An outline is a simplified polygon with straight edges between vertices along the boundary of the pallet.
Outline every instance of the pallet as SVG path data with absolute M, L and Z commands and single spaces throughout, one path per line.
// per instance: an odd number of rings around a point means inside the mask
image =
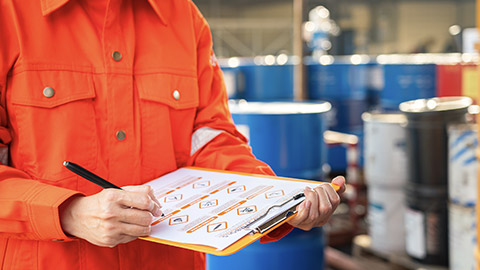
M 359 235 L 354 237 L 352 247 L 352 257 L 357 261 L 362 264 L 365 269 L 386 270 L 448 270 L 448 268 L 443 266 L 428 265 L 422 264 L 411 259 L 407 254 L 387 253 L 377 251 L 372 249 L 370 236 L 366 235 Z

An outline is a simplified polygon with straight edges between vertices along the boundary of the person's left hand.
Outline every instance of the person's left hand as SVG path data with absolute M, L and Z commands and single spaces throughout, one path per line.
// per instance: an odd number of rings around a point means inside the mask
M 304 191 L 305 199 L 302 203 L 297 206 L 297 215 L 291 219 L 288 223 L 293 226 L 308 231 L 315 227 L 319 227 L 325 224 L 331 216 L 340 202 L 340 198 L 339 194 L 342 194 L 345 190 L 345 179 L 341 175 L 332 180 L 332 184 L 336 184 L 340 187 L 338 191 L 335 191 L 331 185 L 327 183 L 322 184 L 314 188 L 306 187 Z

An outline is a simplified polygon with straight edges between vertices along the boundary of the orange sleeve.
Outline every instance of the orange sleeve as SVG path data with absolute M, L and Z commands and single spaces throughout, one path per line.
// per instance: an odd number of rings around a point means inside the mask
M 5 166 L 4 160 L 0 166 L 0 237 L 10 237 L 26 239 L 48 240 L 55 239 L 66 239 L 67 237 L 61 229 L 58 211 L 58 206 L 67 199 L 77 193 L 77 192 L 45 184 L 31 179 L 26 173 L 11 167 Z M 7 75 L 14 64 L 19 54 L 17 40 L 12 18 L 8 8 L 4 6 L 4 1 L 0 1 L 0 39 L 2 42 L 0 49 L 0 152 L 7 153 L 7 148 L 11 141 L 10 131 L 8 125 L 7 115 L 5 105 L 5 95 L 7 80 Z
M 260 174 L 275 175 L 271 168 L 265 163 L 255 158 L 244 136 L 239 133 L 234 124 L 228 108 L 228 98 L 223 79 L 223 74 L 215 58 L 210 30 L 206 21 L 192 3 L 194 22 L 196 22 L 197 44 L 197 70 L 198 74 L 199 94 L 200 99 L 194 129 L 197 130 L 203 127 L 208 127 L 215 130 L 221 130 L 222 132 L 193 154 L 188 165 L 202 167 L 241 172 Z M 263 238 L 261 242 L 269 242 L 277 240 L 289 233 L 293 228 L 291 225 L 285 224 Z

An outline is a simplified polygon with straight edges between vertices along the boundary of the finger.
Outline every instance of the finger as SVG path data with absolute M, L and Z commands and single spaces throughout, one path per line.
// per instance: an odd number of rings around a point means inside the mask
M 123 187 L 123 189 L 128 191 L 140 193 L 147 193 L 154 202 L 161 208 L 161 205 L 154 194 L 154 189 L 149 185 L 139 185 L 137 186 L 127 186 Z
M 332 181 L 332 183 L 337 185 L 341 188 L 337 191 L 338 194 L 342 194 L 345 190 L 346 188 L 345 184 L 346 182 L 344 177 L 342 176 L 336 176 Z
M 297 215 L 295 216 L 290 220 L 289 224 L 295 227 L 297 227 L 301 224 L 302 224 L 308 219 L 309 211 L 311 206 L 311 202 L 305 200 L 300 204 L 298 205 L 297 210 Z
M 339 204 L 340 202 L 340 197 L 339 195 L 331 185 L 327 184 L 320 185 L 326 193 L 331 204 L 333 208 L 334 211 Z
M 309 200 L 311 203 L 308 220 L 309 223 L 315 223 L 319 215 L 318 211 L 319 205 L 319 200 L 317 192 L 313 189 L 309 187 L 308 186 L 305 190 L 306 201 L 307 200 Z
M 319 203 L 317 210 L 319 215 L 315 222 L 315 226 L 320 226 L 326 223 L 326 222 L 329 218 L 333 212 L 333 207 L 326 190 L 327 189 L 332 187 L 329 185 L 322 185 L 317 187 L 316 186 L 315 190 L 318 195 Z
M 119 225 L 120 227 L 121 234 L 132 237 L 137 237 L 148 236 L 151 232 L 151 226 L 143 226 L 125 223 Z
M 120 220 L 118 221 L 125 223 L 142 226 L 148 226 L 152 223 L 154 219 L 152 214 L 148 211 L 141 210 L 134 208 L 125 208 L 121 210 Z
M 135 187 L 129 187 L 125 190 L 118 202 L 126 207 L 131 207 L 151 212 L 155 216 L 160 216 L 161 214 L 160 206 L 149 196 L 151 188 L 148 186 L 139 186 Z
M 149 186 L 148 185 L 149 189 L 149 194 L 150 198 L 154 201 L 155 205 L 156 208 L 153 210 L 152 214 L 154 214 L 156 216 L 161 216 L 162 212 L 161 210 L 162 206 L 161 204 L 156 197 L 154 193 L 154 189 Z

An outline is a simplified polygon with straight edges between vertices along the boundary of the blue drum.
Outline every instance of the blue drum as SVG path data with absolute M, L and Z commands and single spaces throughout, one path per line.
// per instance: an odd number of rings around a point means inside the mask
M 243 75 L 244 81 L 244 92 L 238 97 L 251 101 L 292 100 L 294 96 L 293 89 L 293 64 L 276 65 L 260 65 L 253 63 L 246 63 L 239 66 L 238 68 Z
M 335 131 L 344 132 L 349 132 L 354 129 L 361 129 L 362 124 L 361 114 L 368 110 L 370 97 L 369 73 L 372 65 L 367 63 L 359 64 L 353 64 L 349 61 L 335 58 L 334 62 L 327 64 L 321 64 L 312 60 L 307 61 L 308 87 L 308 97 L 312 100 L 324 100 L 332 103 L 332 109 L 329 113 L 329 123 L 328 128 Z
M 411 100 L 420 99 L 431 98 L 436 96 L 436 64 L 412 64 L 386 64 L 383 66 L 384 72 L 384 87 L 380 94 L 380 107 L 385 110 L 391 110 L 398 111 L 400 103 Z
M 277 269 L 324 269 L 324 252 L 325 240 L 322 228 L 316 228 L 307 232 L 295 229 L 289 234 L 278 241 L 270 243 L 262 244 L 258 241 L 231 255 L 227 256 L 221 256 L 207 255 L 207 270 L 254 270 Z
M 326 129 L 326 121 L 325 116 L 332 106 L 327 102 L 259 102 L 231 101 L 229 105 L 233 119 L 238 129 L 248 138 L 254 154 L 259 159 L 270 165 L 277 175 L 287 177 L 310 179 L 319 179 L 323 177 L 322 167 L 326 160 L 326 148 L 323 139 L 323 133 Z

